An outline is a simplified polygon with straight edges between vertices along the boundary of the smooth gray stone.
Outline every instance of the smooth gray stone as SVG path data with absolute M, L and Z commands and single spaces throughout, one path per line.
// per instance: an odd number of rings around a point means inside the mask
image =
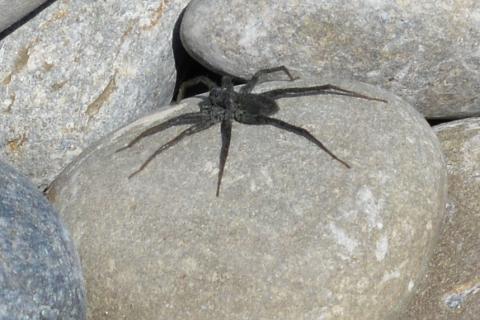
M 421 1 L 380 1 L 362 0 L 349 2 L 326 0 L 286 0 L 282 1 L 264 0 L 255 1 L 233 0 L 192 0 L 185 14 L 181 28 L 181 35 L 184 46 L 197 60 L 214 70 L 248 79 L 258 69 L 280 65 L 285 65 L 302 73 L 355 79 L 383 87 L 401 96 L 428 118 L 457 118 L 480 114 L 480 57 L 478 47 L 480 40 L 480 1 L 425 0 Z
M 448 123 L 433 127 L 438 136 L 447 162 L 448 176 L 448 213 L 444 227 L 430 264 L 429 271 L 426 275 L 423 283 L 414 297 L 406 315 L 400 319 L 412 319 L 435 320 L 439 319 L 466 320 L 479 320 L 480 310 L 480 204 L 478 195 L 480 194 L 480 118 L 473 118 Z
M 40 192 L 29 181 L 10 166 L 0 161 L 0 319 L 5 320 L 15 319 L 30 320 L 80 320 L 85 319 L 86 310 L 85 289 L 78 255 L 68 232 L 59 218 L 57 213 Z
M 42 188 L 49 184 L 58 173 L 90 143 L 129 122 L 171 101 L 176 78 L 172 46 L 172 37 L 174 25 L 188 0 L 160 1 L 89 1 L 73 0 L 55 2 L 2 41 L 0 47 L 0 157 L 13 164 Z
M 304 127 L 353 168 L 347 169 L 306 139 L 274 127 L 250 126 L 234 123 L 231 147 L 219 198 L 215 196 L 220 146 L 219 125 L 188 138 L 162 153 L 135 177 L 128 178 L 154 151 L 186 127 L 176 127 L 147 138 L 130 149 L 114 153 L 142 131 L 181 113 L 198 110 L 199 97 L 184 100 L 181 104 L 143 118 L 109 136 L 87 150 L 54 181 L 48 194 L 72 231 L 85 265 L 90 319 L 100 319 L 107 312 L 112 319 L 319 319 L 383 319 L 395 312 L 409 296 L 424 268 L 445 207 L 446 171 L 436 136 L 420 114 L 401 99 L 379 89 L 359 83 L 335 81 L 340 86 L 370 95 L 388 99 L 388 104 L 354 98 L 325 95 L 280 99 L 278 118 Z M 262 91 L 275 87 L 320 84 L 328 81 L 271 82 L 260 87 Z
M 14 0 L 16 1 L 8 0 L 0 0 L 0 32 L 4 30 L 31 12 L 45 2 L 47 0 Z

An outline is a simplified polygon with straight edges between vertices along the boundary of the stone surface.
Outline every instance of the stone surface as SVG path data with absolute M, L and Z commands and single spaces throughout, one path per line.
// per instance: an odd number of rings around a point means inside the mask
M 198 109 L 199 98 L 184 100 L 182 104 L 148 116 L 118 131 L 87 150 L 56 179 L 48 194 L 72 231 L 84 265 L 91 319 L 103 319 L 104 313 L 115 319 L 384 319 L 406 301 L 422 273 L 445 206 L 446 172 L 436 137 L 423 118 L 400 98 L 366 85 L 339 81 L 338 85 L 374 96 L 388 98 L 389 104 L 331 95 L 279 99 L 280 110 L 277 117 L 308 129 L 336 154 L 351 165 L 353 169 L 346 169 L 307 140 L 273 127 L 249 126 L 234 123 L 230 153 L 225 170 L 220 197 L 215 196 L 220 146 L 219 125 L 193 136 L 161 154 L 142 172 L 131 179 L 126 178 L 156 149 L 183 129 L 177 127 L 148 138 L 131 149 L 115 153 L 141 131 L 178 114 Z M 312 83 L 297 81 L 264 84 L 260 90 L 289 85 L 297 87 Z
M 109 132 L 170 101 L 173 93 L 176 75 L 172 49 L 172 36 L 174 25 L 187 0 L 101 1 L 59 0 L 51 5 L 0 43 L 0 157 L 13 164 L 40 186 L 45 186 L 74 158 L 90 143 Z
M 480 39 L 480 1 L 425 0 L 387 1 L 360 0 L 351 2 L 324 0 L 286 0 L 282 1 L 264 0 L 255 1 L 233 0 L 193 0 L 185 14 L 182 24 L 182 40 L 188 51 L 206 66 L 222 72 L 247 78 L 261 68 L 284 65 L 306 74 L 332 75 L 343 78 L 351 78 L 378 85 L 397 93 L 429 118 L 462 117 L 480 113 L 480 102 L 478 94 L 480 90 L 480 62 L 478 46 Z
M 0 32 L 4 30 L 28 14 L 45 2 L 47 0 L 18 0 L 14 1 L 8 0 L 0 0 Z
M 44 197 L 30 182 L 11 167 L 0 161 L 0 319 L 45 320 L 63 319 L 68 320 L 80 320 L 85 319 L 86 310 L 85 291 L 78 255 L 75 250 L 69 234 L 60 220 L 57 213 Z
M 452 122 L 437 126 L 435 130 L 438 136 L 447 161 L 448 175 L 448 196 L 449 200 L 448 213 L 441 237 L 430 263 L 430 268 L 423 283 L 414 297 L 408 309 L 408 315 L 401 319 L 438 320 L 474 320 L 479 319 L 480 309 L 480 204 L 478 197 L 480 193 L 480 117 Z

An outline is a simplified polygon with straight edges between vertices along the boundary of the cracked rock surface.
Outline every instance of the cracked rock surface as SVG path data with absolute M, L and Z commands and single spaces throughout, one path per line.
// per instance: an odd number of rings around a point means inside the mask
M 265 0 L 254 1 L 236 0 L 192 0 L 182 22 L 181 35 L 184 46 L 197 60 L 214 70 L 240 77 L 248 78 L 259 69 L 284 65 L 303 73 L 354 79 L 381 86 L 401 96 L 428 118 L 458 118 L 480 114 L 480 102 L 478 94 L 480 90 L 480 60 L 478 47 L 480 40 L 480 1 L 427 0 L 387 1 L 360 0 L 351 2 L 324 0 L 287 0 L 283 1 Z
M 234 123 L 231 147 L 219 198 L 215 196 L 220 140 L 219 125 L 188 138 L 162 153 L 141 172 L 131 179 L 127 178 L 147 157 L 185 128 L 176 127 L 145 139 L 130 149 L 115 153 L 143 130 L 179 114 L 198 110 L 199 97 L 194 97 L 134 122 L 91 146 L 55 180 L 47 194 L 71 230 L 83 262 L 89 302 L 89 319 L 103 319 L 105 314 L 117 319 L 382 319 L 398 311 L 410 296 L 424 270 L 444 212 L 446 192 L 445 167 L 436 136 L 420 114 L 400 98 L 374 87 L 359 83 L 316 79 L 311 81 L 279 82 L 261 84 L 259 91 L 286 86 L 301 86 L 333 82 L 345 88 L 388 100 L 388 104 L 339 96 L 325 95 L 279 99 L 280 112 L 275 117 L 306 128 L 353 168 L 346 169 L 309 141 L 277 128 Z
M 182 9 L 187 4 L 187 0 L 107 1 L 87 1 L 74 0 L 55 2 L 6 38 L 0 44 L 0 148 L 0 158 L 6 159 L 31 178 L 36 185 L 44 187 L 73 159 L 89 144 L 108 133 L 171 100 L 176 78 L 172 47 L 172 37 L 173 27 Z
M 49 320 L 61 319 L 70 320 L 85 320 L 86 305 L 85 289 L 78 255 L 73 245 L 72 240 L 64 225 L 59 218 L 57 213 L 40 192 L 33 186 L 29 180 L 4 162 L 0 162 L 0 319 Z
M 446 220 L 440 237 L 429 265 L 429 271 L 408 309 L 408 314 L 401 319 L 414 319 L 435 320 L 439 319 L 458 320 L 474 320 L 479 318 L 480 310 L 480 204 L 478 197 L 480 193 L 480 118 L 472 118 L 448 123 L 437 126 L 434 129 L 438 136 L 447 162 L 448 178 L 448 207 Z

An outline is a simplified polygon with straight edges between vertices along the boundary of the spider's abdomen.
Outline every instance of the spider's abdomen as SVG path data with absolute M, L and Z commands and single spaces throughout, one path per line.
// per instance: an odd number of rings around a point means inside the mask
M 238 96 L 238 109 L 245 111 L 251 114 L 259 114 L 267 116 L 275 114 L 279 109 L 277 103 L 272 99 L 268 97 L 257 94 L 243 94 Z

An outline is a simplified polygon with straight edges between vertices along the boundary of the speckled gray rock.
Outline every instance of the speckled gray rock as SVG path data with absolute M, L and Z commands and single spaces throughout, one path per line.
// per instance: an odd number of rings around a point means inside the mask
M 2 41 L 0 48 L 0 158 L 6 159 L 30 177 L 36 185 L 45 186 L 76 156 L 92 141 L 171 100 L 176 76 L 172 47 L 172 35 L 174 25 L 187 0 L 156 1 L 87 1 L 73 0 L 69 1 L 57 1 Z
M 0 32 L 7 28 L 38 7 L 47 0 L 18 0 L 14 1 L 8 0 L 0 0 Z
M 60 220 L 57 213 L 44 197 L 31 183 L 12 168 L 0 161 L 0 319 L 45 320 L 80 320 L 85 319 L 86 310 L 85 291 L 79 259 L 69 234 Z
M 478 194 L 480 194 L 480 118 L 473 118 L 440 125 L 435 128 L 447 161 L 448 175 L 448 195 L 449 201 L 447 218 L 441 238 L 430 263 L 430 269 L 426 276 L 425 282 L 421 285 L 408 310 L 409 314 L 401 319 L 448 320 L 479 320 L 480 310 L 480 206 Z
M 286 0 L 282 1 L 262 0 L 256 1 L 234 0 L 193 0 L 184 16 L 181 34 L 183 42 L 189 52 L 205 65 L 222 72 L 247 78 L 259 69 L 283 64 L 302 72 L 356 79 L 381 86 L 397 93 L 429 118 L 461 117 L 480 113 L 480 64 L 478 46 L 480 39 L 480 1 L 427 0 L 419 1 L 381 1 L 363 0 L 350 2 L 325 0 Z
M 215 196 L 220 140 L 219 125 L 193 136 L 158 156 L 143 172 L 131 179 L 126 178 L 156 149 L 183 129 L 178 127 L 148 138 L 131 149 L 114 153 L 141 131 L 180 113 L 197 110 L 198 98 L 186 99 L 182 104 L 148 116 L 122 129 L 90 148 L 65 170 L 53 184 L 49 196 L 71 229 L 84 263 L 91 319 L 101 319 L 105 313 L 116 319 L 384 319 L 407 299 L 423 269 L 445 205 L 446 173 L 437 140 L 430 127 L 414 109 L 398 98 L 367 85 L 337 82 L 341 86 L 388 99 L 389 104 L 336 96 L 316 96 L 281 100 L 279 118 L 305 127 L 353 167 L 348 170 L 307 140 L 275 128 L 234 124 L 230 153 L 226 167 L 220 197 Z M 306 82 L 264 84 L 263 89 L 287 85 L 300 86 Z

